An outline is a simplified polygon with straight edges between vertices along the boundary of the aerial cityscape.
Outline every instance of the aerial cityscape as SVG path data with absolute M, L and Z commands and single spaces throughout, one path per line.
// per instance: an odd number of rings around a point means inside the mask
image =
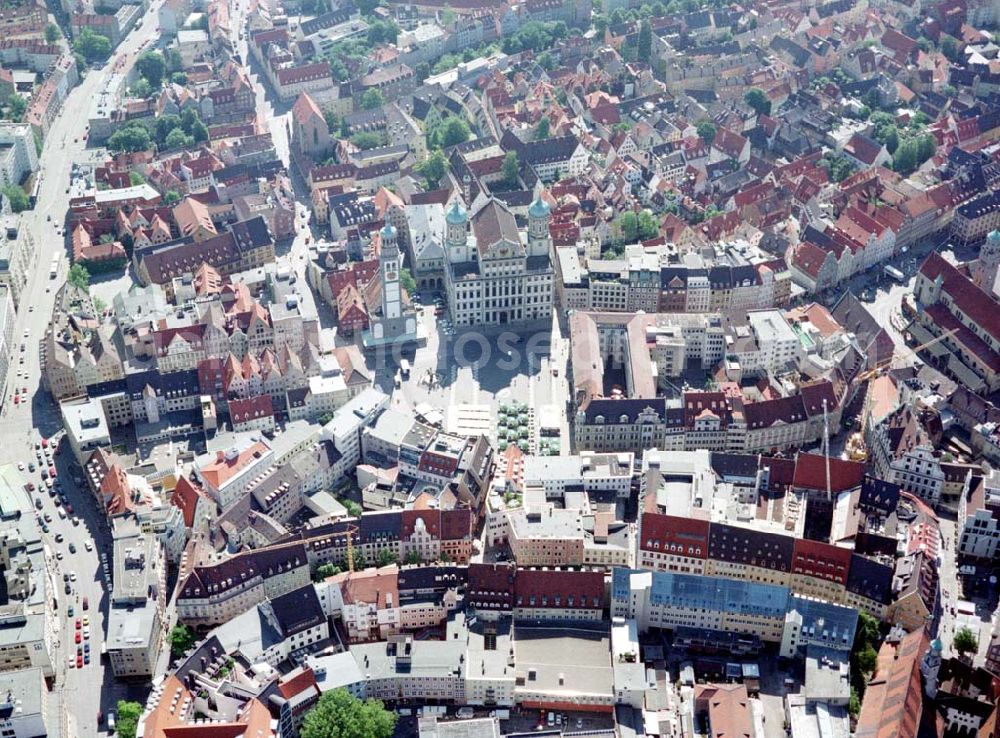
M 0 738 L 1000 738 L 1000 0 L 0 0 Z

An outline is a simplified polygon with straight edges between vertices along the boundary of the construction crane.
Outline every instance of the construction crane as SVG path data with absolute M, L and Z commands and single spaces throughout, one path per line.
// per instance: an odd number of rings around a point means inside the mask
M 341 538 L 346 538 L 347 560 L 348 568 L 349 572 L 354 573 L 354 560 L 353 537 L 359 530 L 357 526 L 348 522 L 343 529 L 329 534 L 323 537 L 332 539 Z
M 864 438 L 867 422 L 867 413 L 863 410 L 861 414 L 861 424 L 857 441 L 852 447 L 851 455 L 857 455 L 859 460 L 867 457 L 867 451 L 864 447 Z M 890 370 L 897 364 L 895 355 L 891 360 L 864 372 L 858 376 L 856 383 L 860 384 L 880 375 L 886 370 Z M 949 338 L 957 332 L 959 328 L 953 328 L 911 349 L 914 354 Z M 827 473 L 828 496 L 829 494 L 829 467 Z M 824 433 L 828 434 L 826 427 Z M 826 441 L 828 445 L 828 436 Z M 851 445 L 849 440 L 848 445 Z
M 860 374 L 856 381 L 861 383 L 879 374 L 887 369 L 891 369 L 897 364 L 895 355 L 892 360 L 881 364 Z M 914 354 L 919 352 L 949 338 L 953 335 L 958 332 L 959 328 L 953 328 L 913 348 L 912 350 Z

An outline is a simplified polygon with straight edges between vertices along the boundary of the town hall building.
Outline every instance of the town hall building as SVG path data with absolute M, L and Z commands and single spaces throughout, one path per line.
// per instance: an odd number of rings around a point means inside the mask
M 511 211 L 505 203 L 491 196 L 480 195 L 473 204 L 469 214 L 456 197 L 446 214 L 446 253 L 445 286 L 455 325 L 480 325 L 495 326 L 528 322 L 550 318 L 553 306 L 553 273 L 549 230 L 550 208 L 539 195 L 529 207 L 527 233 L 522 234 Z

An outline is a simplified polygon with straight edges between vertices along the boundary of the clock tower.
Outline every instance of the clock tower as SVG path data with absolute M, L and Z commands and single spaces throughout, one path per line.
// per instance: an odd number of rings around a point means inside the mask
M 380 262 L 381 284 L 381 304 L 383 317 L 388 320 L 398 319 L 402 313 L 402 303 L 400 281 L 400 253 L 398 248 L 396 228 L 387 222 L 380 232 L 381 240 Z
M 379 255 L 379 277 L 381 289 L 381 315 L 372 315 L 370 327 L 363 332 L 362 341 L 364 347 L 368 349 L 422 341 L 416 315 L 412 308 L 405 307 L 403 303 L 400 271 L 402 267 L 397 229 L 387 222 L 379 233 L 381 244 Z

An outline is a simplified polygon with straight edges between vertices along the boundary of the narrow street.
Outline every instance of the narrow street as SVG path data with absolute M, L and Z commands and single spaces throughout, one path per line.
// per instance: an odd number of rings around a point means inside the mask
M 68 269 L 67 240 L 56 231 L 66 225 L 71 164 L 93 158 L 86 146 L 87 114 L 90 102 L 110 74 L 116 60 L 126 55 L 123 66 L 129 68 L 141 46 L 157 36 L 157 11 L 161 0 L 155 0 L 137 28 L 123 41 L 102 69 L 90 69 L 68 97 L 52 125 L 39 160 L 40 187 L 37 206 L 23 215 L 22 226 L 31 232 L 35 244 L 34 269 L 22 294 L 15 329 L 17 340 L 27 342 L 24 364 L 12 365 L 11 371 L 20 370 L 22 374 L 10 376 L 0 424 L 0 460 L 16 464 L 36 459 L 34 444 L 53 435 L 62 425 L 58 407 L 41 387 L 40 347 L 51 316 L 55 292 L 63 284 Z M 59 726 L 59 735 L 86 738 L 103 733 L 96 721 L 98 709 L 107 714 L 119 698 L 131 694 L 127 685 L 116 683 L 100 660 L 100 647 L 104 637 L 108 600 L 99 556 L 102 551 L 111 559 L 110 537 L 105 519 L 96 509 L 87 490 L 74 482 L 68 450 L 53 459 L 73 514 L 60 518 L 54 499 L 40 490 L 35 493 L 44 505 L 38 514 L 50 516 L 49 533 L 42 536 L 51 561 L 50 580 L 57 588 L 60 610 L 50 613 L 51 655 L 56 674 L 54 688 L 48 695 L 49 725 Z M 90 618 L 92 661 L 81 669 L 68 668 L 70 655 L 76 658 L 77 646 L 74 642 L 75 618 L 85 615 Z M 55 253 L 62 256 L 57 278 L 50 280 L 47 266 Z M 64 593 L 63 573 L 77 575 L 69 598 Z M 23 402 L 15 405 L 11 398 L 15 387 L 27 389 Z M 40 476 L 23 473 L 39 488 Z M 74 604 L 74 619 L 67 618 L 66 606 Z M 82 611 L 83 598 L 89 599 L 89 611 Z M 85 542 L 93 540 L 93 551 L 86 551 Z M 61 543 L 54 542 L 57 532 L 66 539 Z M 80 519 L 79 525 L 72 525 L 72 516 Z

